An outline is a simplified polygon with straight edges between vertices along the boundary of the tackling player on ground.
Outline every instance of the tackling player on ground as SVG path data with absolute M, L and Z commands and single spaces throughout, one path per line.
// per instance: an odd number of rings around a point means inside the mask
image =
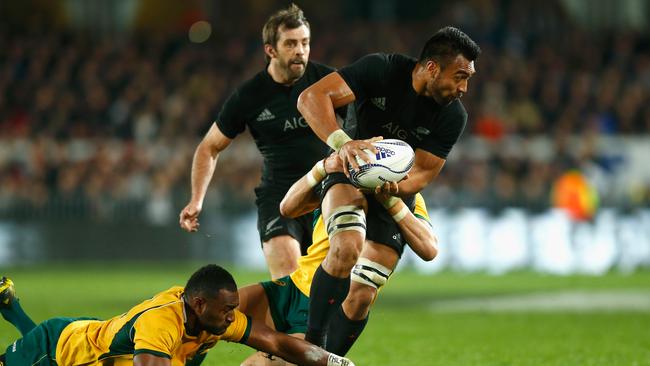
M 403 181 L 390 193 L 401 196 L 408 207 L 412 208 L 413 196 L 432 181 L 439 173 L 448 154 L 462 132 L 468 116 L 459 98 L 467 91 L 468 80 L 475 72 L 474 62 L 480 53 L 479 47 L 464 33 L 454 27 L 446 27 L 435 33 L 425 44 L 418 60 L 399 54 L 372 54 L 324 78 L 304 91 L 299 98 L 298 108 L 316 134 L 339 154 L 347 171 L 347 163 L 358 169 L 357 159 L 368 159 L 366 149 L 376 154 L 376 149 L 366 139 L 379 136 L 404 140 L 414 148 L 416 157 L 408 180 Z M 346 330 L 364 320 L 363 314 L 338 309 L 350 288 L 350 272 L 357 261 L 364 242 L 372 242 L 392 248 L 401 255 L 405 241 L 390 215 L 373 200 L 368 199 L 355 188 L 343 174 L 330 174 L 322 183 L 322 208 L 332 249 L 314 276 L 310 298 L 309 327 L 305 338 L 315 344 L 323 344 L 328 324 L 332 320 L 327 340 L 344 339 Z M 354 140 L 339 128 L 333 110 L 353 102 L 357 110 L 357 133 Z M 369 263 L 368 267 L 381 272 L 381 267 Z M 341 311 L 344 316 L 334 316 Z
M 280 215 L 279 204 L 289 187 L 312 167 L 314 163 L 327 154 L 327 149 L 309 127 L 296 108 L 298 96 L 307 87 L 333 71 L 330 67 L 309 61 L 310 45 L 310 26 L 303 13 L 297 6 L 293 5 L 272 15 L 263 27 L 264 52 L 268 63 L 266 68 L 237 88 L 227 100 L 217 118 L 197 148 L 193 160 L 191 176 L 192 192 L 190 201 L 180 214 L 180 227 L 191 232 L 199 229 L 198 219 L 209 184 L 214 172 L 220 152 L 227 148 L 233 139 L 248 127 L 264 160 L 261 184 L 255 189 L 258 211 L 258 229 L 264 253 L 272 279 L 283 277 L 295 270 L 302 250 L 309 246 L 311 238 L 311 215 L 290 219 Z
M 220 340 L 242 343 L 302 365 L 355 366 L 348 359 L 337 356 L 304 341 L 273 330 L 264 325 L 264 318 L 259 321 L 246 315 L 237 309 L 240 304 L 239 295 L 234 279 L 227 271 L 217 265 L 207 265 L 196 271 L 188 281 L 185 287 L 172 287 L 137 305 L 125 313 L 105 321 L 89 318 L 54 318 L 46 321 L 37 326 L 23 311 L 15 295 L 12 282 L 4 277 L 0 280 L 0 312 L 4 318 L 18 328 L 23 337 L 8 347 L 5 354 L 0 355 L 0 366 L 66 365 L 107 365 L 161 366 L 200 365 L 210 349 Z

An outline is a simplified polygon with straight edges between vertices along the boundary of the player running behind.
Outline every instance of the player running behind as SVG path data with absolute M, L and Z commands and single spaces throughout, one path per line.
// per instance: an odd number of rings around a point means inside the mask
M 277 330 L 303 338 L 307 326 L 308 298 L 314 273 L 329 251 L 329 240 L 323 219 L 318 210 L 314 214 L 313 244 L 309 248 L 307 254 L 299 259 L 298 269 L 289 276 L 276 280 L 248 286 L 240 289 L 240 306 L 242 311 L 256 318 L 267 319 L 267 325 Z M 369 309 L 373 304 L 379 290 L 391 274 L 399 259 L 399 254 L 393 249 L 386 246 L 370 243 L 363 248 L 358 262 L 353 271 L 350 295 L 341 306 L 347 313 L 354 314 L 358 321 L 350 322 L 351 326 L 340 332 L 351 340 L 328 339 L 328 347 L 340 349 L 342 353 L 346 353 L 363 330 L 367 322 Z M 382 193 L 376 197 L 383 202 L 390 200 L 394 201 L 389 211 L 413 251 L 424 260 L 432 260 L 437 254 L 437 239 L 433 233 L 424 201 L 420 194 L 416 194 L 416 206 L 413 214 L 400 199 L 389 197 Z M 317 209 L 319 203 L 319 198 L 313 189 L 328 173 L 343 171 L 339 157 L 335 153 L 323 161 L 317 163 L 313 169 L 293 185 L 283 200 L 281 206 L 282 214 L 292 217 Z M 283 360 L 259 352 L 245 360 L 242 366 L 279 366 L 284 364 Z M 334 316 L 343 316 L 342 309 Z M 376 272 L 373 268 L 381 268 L 381 272 Z
M 198 217 L 220 153 L 229 146 L 234 138 L 248 128 L 264 160 L 261 183 L 255 190 L 258 213 L 258 228 L 263 251 L 272 279 L 286 276 L 297 268 L 297 261 L 301 254 L 301 248 L 306 249 L 311 243 L 311 214 L 291 219 L 280 216 L 279 204 L 289 187 L 312 167 L 314 163 L 326 155 L 328 149 L 311 130 L 296 108 L 298 96 L 307 87 L 334 70 L 329 67 L 309 60 L 310 46 L 310 26 L 303 13 L 297 6 L 293 5 L 272 15 L 263 27 L 264 52 L 268 63 L 265 69 L 238 87 L 226 101 L 217 118 L 195 151 L 191 172 L 191 200 L 179 215 L 180 226 L 191 233 L 199 229 Z
M 105 321 L 89 318 L 52 318 L 36 326 L 24 312 L 15 296 L 12 282 L 4 277 L 0 283 L 0 312 L 3 317 L 18 328 L 23 337 L 10 345 L 0 357 L 0 366 L 66 365 L 130 365 L 139 366 L 200 365 L 209 350 L 220 340 L 242 343 L 302 365 L 353 366 L 352 362 L 345 358 L 339 357 L 302 340 L 270 329 L 264 325 L 264 321 L 254 321 L 236 308 L 240 305 L 238 289 L 230 273 L 217 265 L 207 265 L 196 271 L 188 281 L 185 287 L 172 287 L 135 306 L 127 312 Z
M 459 98 L 467 91 L 468 80 L 475 72 L 474 62 L 480 53 L 479 47 L 464 33 L 454 27 L 445 27 L 434 34 L 425 44 L 418 60 L 399 54 L 371 54 L 324 78 L 304 91 L 299 98 L 298 108 L 316 134 L 339 154 L 347 171 L 348 163 L 358 169 L 357 158 L 368 159 L 366 150 L 376 154 L 376 150 L 368 141 L 360 140 L 380 136 L 404 140 L 415 149 L 415 160 L 409 179 L 399 183 L 397 195 L 412 209 L 413 196 L 431 182 L 439 173 L 449 152 L 461 134 L 467 119 L 467 114 Z M 310 300 L 309 323 L 306 339 L 316 344 L 323 344 L 328 323 L 348 294 L 351 270 L 356 263 L 364 243 L 369 241 L 388 246 L 401 253 L 404 241 L 390 215 L 352 186 L 346 175 L 337 173 L 328 175 L 323 184 L 321 209 L 326 220 L 332 249 L 314 276 Z M 356 101 L 357 121 L 356 140 L 352 140 L 338 125 L 333 110 Z M 339 322 L 352 322 L 356 315 L 346 312 L 344 317 L 335 317 L 330 330 L 346 329 Z M 342 218 L 348 219 L 345 226 L 340 225 Z M 337 333 L 327 337 L 343 337 Z

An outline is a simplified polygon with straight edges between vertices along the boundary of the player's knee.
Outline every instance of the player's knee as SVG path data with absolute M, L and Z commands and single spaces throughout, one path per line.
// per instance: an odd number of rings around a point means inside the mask
M 344 241 L 339 245 L 330 248 L 333 266 L 349 273 L 350 271 L 357 261 L 359 257 L 361 251 L 361 247 L 357 245 L 355 241 Z

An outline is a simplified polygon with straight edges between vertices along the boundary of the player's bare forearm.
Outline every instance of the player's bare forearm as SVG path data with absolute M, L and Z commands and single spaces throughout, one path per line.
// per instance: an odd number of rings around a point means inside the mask
M 398 192 L 394 195 L 401 197 L 408 197 L 420 192 L 438 176 L 445 163 L 445 160 L 422 150 L 416 149 L 415 160 L 413 167 L 408 175 L 408 179 L 401 181 L 398 185 L 399 187 Z
M 404 239 L 415 253 L 421 258 L 426 261 L 434 259 L 438 252 L 437 245 L 437 238 L 428 222 L 417 217 L 410 211 L 408 207 L 400 198 L 394 197 L 389 197 L 384 194 L 379 194 L 375 196 L 386 209 L 396 222 Z
M 192 166 L 191 178 L 192 194 L 192 202 L 201 203 L 205 196 L 206 192 L 215 170 L 219 154 L 222 151 L 230 144 L 232 140 L 224 135 L 219 129 L 215 122 L 210 129 L 195 151 Z
M 332 354 L 317 346 L 298 338 L 292 337 L 285 334 L 274 331 L 267 327 L 258 323 L 254 323 L 253 328 L 249 337 L 246 342 L 247 345 L 261 351 L 266 352 L 283 359 L 289 362 L 304 366 L 319 366 L 344 365 L 355 366 L 352 362 L 344 358 Z M 332 362 L 333 359 L 339 362 Z
M 192 193 L 191 200 L 194 202 L 203 202 L 206 192 L 215 170 L 216 164 L 218 160 L 219 153 L 213 153 L 213 150 L 207 145 L 202 142 L 197 148 L 193 160 L 191 174 L 191 181 Z
M 232 140 L 221 133 L 215 122 L 199 145 L 196 150 L 193 158 L 191 174 L 191 189 L 192 189 L 190 202 L 182 209 L 179 215 L 179 223 L 181 228 L 189 232 L 196 232 L 200 226 L 198 218 L 202 209 L 203 201 L 214 172 L 218 158 L 219 153 L 229 145 Z
M 308 183 L 308 178 L 306 174 L 299 180 L 293 184 L 284 197 L 280 204 L 280 213 L 286 217 L 295 218 L 312 211 L 318 207 L 319 203 L 319 198 L 316 194 L 313 189 Z
M 437 238 L 434 234 L 432 229 L 429 224 L 410 213 L 401 221 L 398 224 L 401 233 L 411 249 L 422 259 L 426 261 L 432 261 L 438 254 Z
M 335 152 L 321 161 L 317 162 L 311 170 L 291 186 L 280 204 L 280 211 L 283 216 L 294 218 L 310 212 L 316 209 L 320 205 L 320 200 L 313 188 L 319 184 L 330 173 L 343 171 L 342 161 Z
M 338 73 L 333 72 L 320 80 L 303 91 L 298 98 L 297 108 L 315 133 L 321 140 L 327 143 L 329 137 L 332 133 L 340 128 L 337 121 L 335 113 L 335 109 L 348 104 L 354 101 L 355 97 L 353 92 Z

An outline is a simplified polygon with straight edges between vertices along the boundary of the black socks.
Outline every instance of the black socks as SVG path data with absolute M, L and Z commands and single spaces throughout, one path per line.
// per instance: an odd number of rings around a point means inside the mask
M 330 320 L 340 306 L 348 293 L 350 285 L 350 277 L 340 278 L 331 276 L 323 269 L 321 264 L 315 273 L 312 282 L 310 293 L 308 328 L 305 338 L 308 341 L 319 346 L 324 346 L 325 340 L 325 331 Z

